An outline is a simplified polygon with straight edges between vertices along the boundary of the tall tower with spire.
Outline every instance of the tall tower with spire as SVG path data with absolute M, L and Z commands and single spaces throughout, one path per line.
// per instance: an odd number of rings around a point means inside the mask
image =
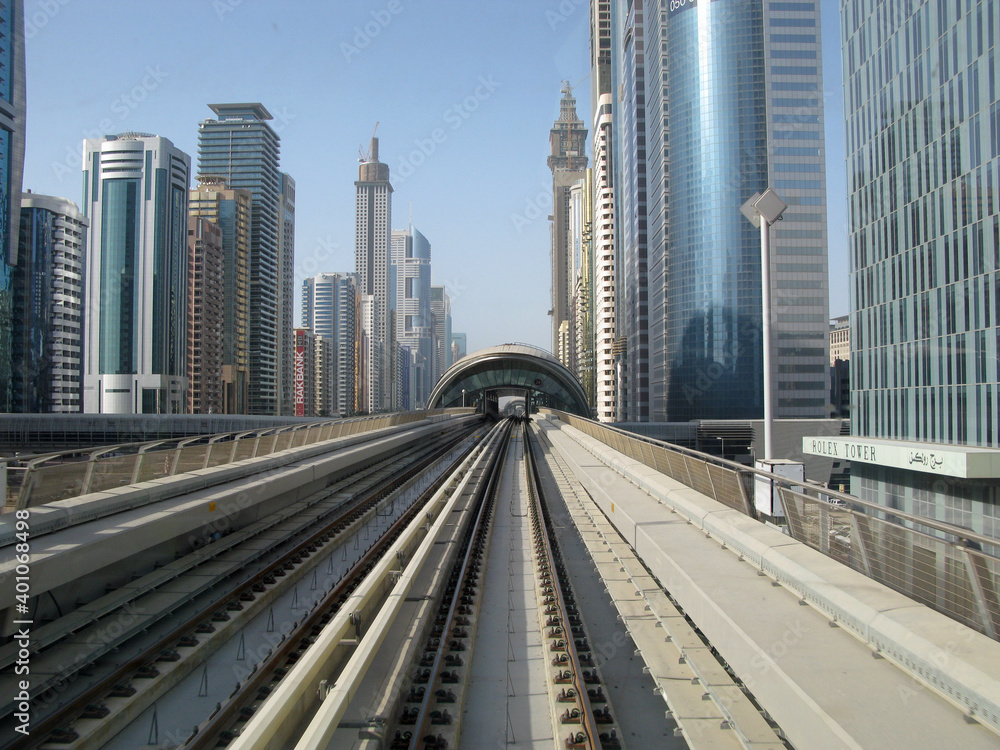
M 587 131 L 584 122 L 577 117 L 576 104 L 570 84 L 566 81 L 562 90 L 562 98 L 560 102 L 560 115 L 550 132 L 550 153 L 547 162 L 553 176 L 553 205 L 551 235 L 552 306 L 550 312 L 552 319 L 552 350 L 558 357 L 561 349 L 566 353 L 575 350 L 574 342 L 564 342 L 564 346 L 560 347 L 560 328 L 573 330 L 571 303 L 573 295 L 569 236 L 570 194 L 572 185 L 585 177 L 587 165 L 586 146 Z M 572 368 L 571 361 L 563 361 L 565 365 Z
M 361 155 L 358 179 L 356 183 L 356 270 L 360 295 L 371 297 L 373 314 L 367 317 L 364 326 L 368 344 L 367 382 L 357 384 L 359 389 L 366 388 L 368 408 L 373 412 L 389 408 L 391 366 L 394 358 L 390 346 L 395 338 L 389 330 L 389 303 L 387 282 L 389 273 L 392 187 L 390 183 L 389 166 L 379 161 L 378 140 L 373 134 L 369 151 Z

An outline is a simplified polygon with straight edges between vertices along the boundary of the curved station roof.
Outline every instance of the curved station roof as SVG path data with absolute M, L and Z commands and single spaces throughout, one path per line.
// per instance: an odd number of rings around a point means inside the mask
M 427 409 L 463 406 L 463 389 L 470 400 L 476 392 L 491 391 L 530 390 L 538 394 L 543 394 L 548 406 L 590 418 L 590 409 L 583 388 L 573 373 L 545 350 L 524 344 L 505 344 L 480 350 L 463 358 L 447 370 L 432 391 L 427 405 Z

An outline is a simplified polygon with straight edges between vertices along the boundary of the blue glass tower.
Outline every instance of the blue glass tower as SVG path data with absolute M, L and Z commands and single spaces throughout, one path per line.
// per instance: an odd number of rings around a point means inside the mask
M 772 230 L 773 321 L 777 417 L 823 417 L 827 411 L 827 283 L 819 15 L 819 2 L 786 3 L 738 0 L 662 5 L 649 0 L 644 3 L 645 75 L 645 134 L 650 418 L 655 421 L 760 417 L 763 411 L 759 234 L 738 211 L 748 197 L 772 185 L 791 206 L 784 223 Z
M 187 237 L 190 157 L 164 138 L 146 134 L 128 133 L 84 141 L 84 212 L 92 224 L 86 252 L 86 311 L 84 359 L 84 411 L 90 413 L 184 413 L 186 389 Z
M 271 115 L 261 103 L 210 104 L 217 118 L 199 123 L 199 173 L 221 176 L 230 187 L 249 190 L 252 196 L 250 252 L 249 347 L 249 382 L 248 411 L 252 414 L 279 415 L 281 405 L 281 333 L 286 322 L 282 306 L 282 291 L 292 294 L 282 280 L 283 187 L 279 164 L 280 138 L 270 125 Z
M 12 316 L 13 302 L 12 293 L 13 273 L 17 263 L 24 148 L 25 94 L 24 37 L 23 0 L 0 3 L 0 352 L 11 352 L 11 333 L 15 322 Z M 0 412 L 9 412 L 13 409 L 10 357 L 0 357 Z
M 407 230 L 394 230 L 391 235 L 390 289 L 396 318 L 396 337 L 399 344 L 409 350 L 411 388 L 408 388 L 411 400 L 403 404 L 403 408 L 423 408 L 434 384 L 432 380 L 434 356 L 434 323 L 431 311 L 431 245 L 424 235 L 410 225 Z
M 613 90 L 618 92 L 616 139 L 617 147 L 614 152 L 616 195 L 616 325 L 621 351 L 616 358 L 617 404 L 616 419 L 620 421 L 648 421 L 650 417 L 649 390 L 649 367 L 646 151 L 645 62 L 643 11 L 642 4 L 626 0 L 616 0 L 612 7 L 612 74 Z

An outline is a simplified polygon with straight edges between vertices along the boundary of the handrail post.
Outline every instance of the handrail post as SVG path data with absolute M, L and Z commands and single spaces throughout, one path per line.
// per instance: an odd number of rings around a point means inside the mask
M 82 496 L 89 493 L 96 467 L 97 457 L 100 451 L 96 451 L 91 453 L 88 460 L 88 464 L 84 479 L 81 485 L 80 491 L 77 496 Z
M 16 504 L 16 509 L 25 509 L 30 507 L 30 497 L 35 479 L 36 469 L 33 462 L 28 462 L 19 492 Z
M 980 568 L 986 567 L 982 560 L 976 561 L 973 556 L 971 547 L 959 547 L 962 553 L 979 614 L 979 618 L 986 634 L 996 640 L 997 635 L 993 620 L 993 616 L 982 580 L 980 576 Z M 995 593 L 993 599 L 994 607 L 996 604 Z M 988 571 L 981 571 L 985 573 L 988 577 Z

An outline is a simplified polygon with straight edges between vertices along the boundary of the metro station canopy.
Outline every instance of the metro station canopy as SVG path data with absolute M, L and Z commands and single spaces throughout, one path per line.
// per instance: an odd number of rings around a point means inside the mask
M 583 388 L 573 373 L 545 350 L 524 344 L 506 344 L 480 350 L 463 358 L 447 370 L 432 391 L 427 405 L 428 409 L 463 406 L 463 388 L 465 392 L 465 403 L 471 406 L 478 393 L 492 391 L 530 391 L 536 402 L 541 401 L 551 407 L 589 418 L 591 413 Z

